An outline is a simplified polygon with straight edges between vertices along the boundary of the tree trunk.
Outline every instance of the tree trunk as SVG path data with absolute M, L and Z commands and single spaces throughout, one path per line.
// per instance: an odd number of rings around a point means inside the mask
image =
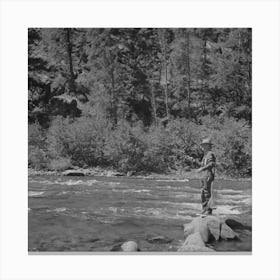
M 73 67 L 72 52 L 72 48 L 71 33 L 71 29 L 69 28 L 67 28 L 65 29 L 66 33 L 67 50 L 68 58 L 68 64 L 69 78 L 68 82 L 69 86 L 69 90 L 70 94 L 72 94 L 76 95 L 75 78 Z
M 151 95 L 152 93 L 151 103 L 153 111 L 153 114 L 154 122 L 156 126 L 158 125 L 157 116 L 156 100 L 155 99 L 154 87 L 155 86 L 151 85 Z
M 165 82 L 164 87 L 165 103 L 166 115 L 166 119 L 169 119 L 168 97 L 168 70 L 167 51 L 167 46 L 166 33 L 166 29 L 158 29 L 158 36 L 161 52 L 162 56 L 161 61 L 161 69 L 164 68 L 164 73 L 165 79 L 164 77 Z
M 191 78 L 190 61 L 190 40 L 189 31 L 187 31 L 186 34 L 186 38 L 187 56 L 187 66 L 186 64 L 187 70 L 187 91 L 188 109 L 188 116 L 190 119 L 190 115 L 191 97 Z
M 115 80 L 114 69 L 111 69 L 110 73 L 111 79 L 111 107 L 112 115 L 114 126 L 116 126 L 118 121 L 117 116 L 117 103 L 115 89 Z
M 207 39 L 205 34 L 204 33 L 203 40 L 203 50 L 202 73 L 202 103 L 204 108 L 205 108 L 207 92 L 206 91 L 206 82 L 207 72 L 206 68 L 207 52 L 206 48 L 207 46 Z
M 166 45 L 167 43 L 164 39 L 164 51 L 165 67 L 165 99 L 166 111 L 166 115 L 167 119 L 169 119 L 169 115 L 168 100 L 168 69 L 167 54 Z

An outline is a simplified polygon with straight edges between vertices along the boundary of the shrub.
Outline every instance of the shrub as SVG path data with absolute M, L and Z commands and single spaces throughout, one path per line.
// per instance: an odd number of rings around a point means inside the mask
M 201 132 L 199 126 L 191 122 L 184 119 L 178 119 L 169 123 L 166 129 L 166 133 L 168 134 L 168 146 L 170 157 L 169 161 L 171 165 L 177 169 L 183 168 L 186 166 L 191 166 L 194 164 L 189 160 L 189 156 L 197 158 L 201 157 L 202 152 L 199 146 L 201 136 Z
M 28 127 L 28 143 L 29 147 L 33 146 L 34 147 L 38 147 L 42 149 L 45 149 L 46 145 L 46 141 L 45 143 L 46 137 L 45 132 L 43 128 L 38 124 L 40 123 L 35 123 L 33 124 L 29 124 Z
M 108 136 L 106 143 L 105 150 L 105 157 L 108 159 L 109 163 L 119 170 L 126 172 L 131 170 L 136 171 L 143 169 L 143 161 L 142 161 L 146 147 L 145 143 L 142 141 L 140 136 L 143 132 L 143 127 L 139 124 L 132 128 L 126 121 L 121 121 L 117 126 Z
M 49 161 L 47 154 L 44 150 L 36 146 L 30 146 L 28 152 L 28 165 L 33 168 L 37 170 L 43 169 L 47 168 Z
M 165 172 L 170 169 L 181 170 L 188 166 L 194 168 L 199 166 L 190 159 L 190 156 L 202 160 L 203 152 L 199 144 L 204 137 L 212 137 L 214 144 L 213 150 L 217 157 L 217 169 L 219 173 L 235 176 L 250 176 L 252 160 L 251 145 L 251 127 L 244 121 L 224 117 L 220 118 L 202 117 L 198 125 L 185 119 L 178 119 L 172 120 L 165 126 L 152 126 L 146 129 L 141 122 L 131 125 L 125 121 L 120 121 L 115 128 L 111 127 L 105 117 L 89 114 L 76 119 L 57 117 L 53 120 L 47 133 L 37 124 L 29 126 L 29 165 L 36 169 L 47 168 L 54 170 L 62 170 L 69 168 L 71 164 L 82 167 L 87 166 L 112 166 L 123 172 L 132 171 Z
M 202 158 L 202 152 L 198 144 L 200 141 L 200 133 L 199 126 L 184 119 L 171 120 L 166 127 L 161 126 L 157 127 L 151 127 L 147 133 L 143 134 L 146 142 L 146 150 L 144 154 L 144 162 L 146 167 L 153 171 L 164 171 L 172 169 L 179 170 L 189 167 L 197 167 L 189 157 Z
M 58 171 L 63 171 L 71 167 L 72 167 L 71 160 L 70 158 L 57 158 L 59 159 L 54 159 L 50 160 L 50 161 L 48 165 L 48 169 Z
M 232 118 L 215 118 L 205 117 L 201 120 L 203 121 L 202 130 L 202 134 L 211 136 L 213 140 L 214 144 L 213 149 L 217 157 L 217 171 L 224 174 L 232 176 L 251 176 L 251 166 L 252 162 L 251 159 L 252 155 L 251 150 L 251 139 L 252 135 L 250 125 L 245 121 L 241 120 L 237 121 Z
M 145 149 L 142 161 L 145 171 L 160 172 L 165 172 L 168 167 L 168 159 L 169 155 L 168 148 L 168 141 L 166 138 L 166 132 L 164 128 L 160 126 L 159 127 L 153 126 L 145 133 L 141 135 L 142 140 L 145 144 L 146 149 Z
M 45 134 L 44 130 L 41 127 L 38 123 L 33 123 L 35 124 L 30 124 L 28 127 L 28 165 L 33 168 L 36 169 L 45 169 L 47 166 L 49 161 L 46 149 Z
M 103 153 L 108 126 L 105 120 L 102 122 L 98 121 L 94 118 L 90 117 L 82 117 L 73 121 L 69 119 L 58 117 L 52 123 L 48 133 L 47 141 L 50 154 L 53 158 L 71 158 L 73 165 L 82 166 L 86 165 L 93 166 L 100 164 L 104 164 L 104 157 Z
M 252 155 L 251 148 L 251 129 L 248 124 L 244 120 L 236 121 L 233 119 L 226 119 L 223 124 L 222 128 L 219 132 L 219 139 L 217 139 L 217 147 L 219 155 L 220 165 L 220 171 L 226 174 L 234 176 L 250 176 L 251 174 Z

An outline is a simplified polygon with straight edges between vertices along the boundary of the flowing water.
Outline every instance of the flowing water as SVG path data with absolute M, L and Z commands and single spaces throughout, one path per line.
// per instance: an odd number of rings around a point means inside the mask
M 141 251 L 176 251 L 183 241 L 183 224 L 188 222 L 201 211 L 200 198 L 200 185 L 199 180 L 170 180 L 142 179 L 130 177 L 71 177 L 49 176 L 29 176 L 28 204 L 28 243 L 29 251 L 66 251 L 95 252 L 118 250 L 118 246 L 126 240 L 134 240 L 138 242 Z M 251 224 L 251 181 L 215 180 L 214 185 L 214 196 L 217 207 L 214 213 L 223 216 L 235 216 L 245 220 L 247 224 Z M 217 251 L 251 251 L 251 230 L 239 231 L 241 241 L 221 242 L 213 245 Z M 157 236 L 162 236 L 152 242 L 148 239 Z

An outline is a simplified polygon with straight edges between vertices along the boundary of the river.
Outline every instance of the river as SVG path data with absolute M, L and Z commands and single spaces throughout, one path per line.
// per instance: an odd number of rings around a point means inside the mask
M 188 222 L 201 211 L 200 198 L 200 185 L 199 180 L 167 180 L 126 177 L 69 177 L 45 175 L 41 176 L 29 176 L 28 195 L 28 251 L 52 252 L 56 251 L 77 252 L 107 252 L 113 250 L 118 250 L 120 244 L 127 240 L 134 240 L 138 242 L 141 251 L 158 252 L 175 252 L 184 240 L 182 225 Z M 214 196 L 217 208 L 213 213 L 223 216 L 237 216 L 251 225 L 251 182 L 236 180 L 215 180 L 214 185 Z M 213 245 L 216 251 L 251 251 L 251 230 L 239 232 L 241 240 L 229 242 L 220 242 Z M 157 236 L 163 236 L 165 239 L 152 242 L 148 239 Z

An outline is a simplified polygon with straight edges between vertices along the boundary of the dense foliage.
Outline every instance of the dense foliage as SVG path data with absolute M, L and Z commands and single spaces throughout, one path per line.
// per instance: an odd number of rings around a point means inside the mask
M 198 29 L 115 28 L 99 29 L 83 29 L 75 28 L 45 29 L 31 28 L 28 32 L 28 83 L 29 87 L 28 100 L 29 126 L 29 164 L 33 167 L 60 170 L 73 166 L 111 166 L 122 171 L 151 171 L 160 172 L 196 167 L 189 157 L 201 158 L 202 152 L 198 144 L 202 137 L 211 136 L 215 144 L 219 171 L 231 175 L 249 176 L 251 172 L 251 29 Z

